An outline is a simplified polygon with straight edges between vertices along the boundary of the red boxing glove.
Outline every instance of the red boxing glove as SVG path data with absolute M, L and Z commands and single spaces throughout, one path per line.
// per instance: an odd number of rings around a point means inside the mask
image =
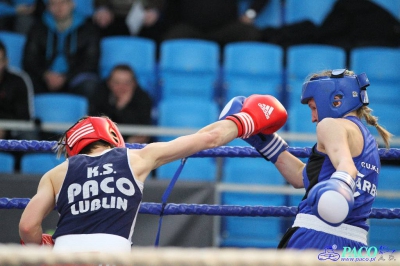
M 274 97 L 270 95 L 252 95 L 244 101 L 243 106 L 240 112 L 226 117 L 226 119 L 233 121 L 238 126 L 238 137 L 245 139 L 260 132 L 264 134 L 272 134 L 278 130 L 286 123 L 287 117 L 287 112 L 283 105 Z
M 52 239 L 52 235 L 46 234 L 42 234 L 42 240 L 41 245 L 55 246 L 54 245 L 54 240 Z
M 40 245 L 45 246 L 54 246 L 54 242 L 51 235 L 49 234 L 42 234 L 42 240 L 40 244 Z M 25 246 L 26 245 L 22 239 L 20 241 L 21 245 Z

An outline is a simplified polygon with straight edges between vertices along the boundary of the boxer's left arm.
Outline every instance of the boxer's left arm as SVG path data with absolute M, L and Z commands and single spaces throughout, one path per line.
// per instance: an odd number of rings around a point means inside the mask
M 43 234 L 41 225 L 44 218 L 53 210 L 55 206 L 55 202 L 53 186 L 50 177 L 50 172 L 47 172 L 42 178 L 39 183 L 38 188 L 36 195 L 32 198 L 26 207 L 21 217 L 19 225 L 19 233 L 22 241 L 26 244 L 32 243 L 37 244 L 42 244 L 42 234 Z
M 314 214 L 327 223 L 334 226 L 340 225 L 347 217 L 352 210 L 354 202 L 355 180 L 357 170 L 354 164 L 349 146 L 348 138 L 349 133 L 344 124 L 337 119 L 327 118 L 318 123 L 317 129 L 318 150 L 327 153 L 336 170 L 328 180 L 319 183 L 312 187 L 307 196 L 307 202 Z
M 316 132 L 317 136 L 318 150 L 326 153 L 329 157 L 333 165 L 337 171 L 343 171 L 349 173 L 354 179 L 357 174 L 357 170 L 354 164 L 348 138 L 350 133 L 346 123 L 349 121 L 344 121 L 341 119 L 326 118 L 318 123 Z

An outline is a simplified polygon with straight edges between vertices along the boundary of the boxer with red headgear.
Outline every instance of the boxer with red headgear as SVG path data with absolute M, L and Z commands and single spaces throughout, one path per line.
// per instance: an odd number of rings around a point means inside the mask
M 62 141 L 65 143 L 66 151 L 68 156 L 72 156 L 80 153 L 81 150 L 89 144 L 101 140 L 107 142 L 112 147 L 125 147 L 124 140 L 116 125 L 109 118 L 105 117 L 86 117 L 79 121 L 68 130 L 66 132 Z
M 58 148 L 59 153 L 66 153 L 68 159 L 45 174 L 40 181 L 37 193 L 28 204 L 22 215 L 19 227 L 21 237 L 24 242 L 40 244 L 42 232 L 41 224 L 45 216 L 54 209 L 55 205 L 60 216 L 56 231 L 53 236 L 55 242 L 54 251 L 104 251 L 108 252 L 117 251 L 131 251 L 131 240 L 137 215 L 142 198 L 144 182 L 151 171 L 162 165 L 191 155 L 202 150 L 221 146 L 242 135 L 250 136 L 279 124 L 274 117 L 270 119 L 265 114 L 264 106 L 268 104 L 271 100 L 269 96 L 257 95 L 250 100 L 242 110 L 238 110 L 237 121 L 227 120 L 215 122 L 190 135 L 180 137 L 172 141 L 151 143 L 140 149 L 127 149 L 116 125 L 106 117 L 85 117 L 65 132 L 59 143 Z M 243 116 L 248 124 L 244 125 Z

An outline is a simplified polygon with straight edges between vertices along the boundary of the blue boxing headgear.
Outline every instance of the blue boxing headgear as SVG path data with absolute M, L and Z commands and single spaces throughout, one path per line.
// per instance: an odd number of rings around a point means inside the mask
M 302 104 L 308 104 L 309 99 L 313 98 L 316 104 L 318 115 L 318 122 L 327 117 L 336 118 L 340 118 L 350 112 L 355 110 L 364 105 L 368 105 L 369 101 L 367 96 L 366 87 L 370 85 L 369 81 L 365 73 L 362 73 L 358 75 L 344 75 L 347 69 L 340 69 L 336 70 L 332 70 L 331 76 L 321 76 L 313 78 L 303 84 L 302 90 L 301 101 Z

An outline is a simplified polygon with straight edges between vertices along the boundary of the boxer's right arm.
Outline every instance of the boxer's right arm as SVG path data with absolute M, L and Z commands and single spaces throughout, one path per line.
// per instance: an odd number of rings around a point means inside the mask
M 42 238 L 42 228 L 41 224 L 44 218 L 54 209 L 55 205 L 54 192 L 49 172 L 47 172 L 42 178 L 39 183 L 38 189 L 36 194 L 30 201 L 26 207 L 21 217 L 19 225 L 19 233 L 22 241 L 27 244 L 30 243 L 41 244 L 43 239 Z

